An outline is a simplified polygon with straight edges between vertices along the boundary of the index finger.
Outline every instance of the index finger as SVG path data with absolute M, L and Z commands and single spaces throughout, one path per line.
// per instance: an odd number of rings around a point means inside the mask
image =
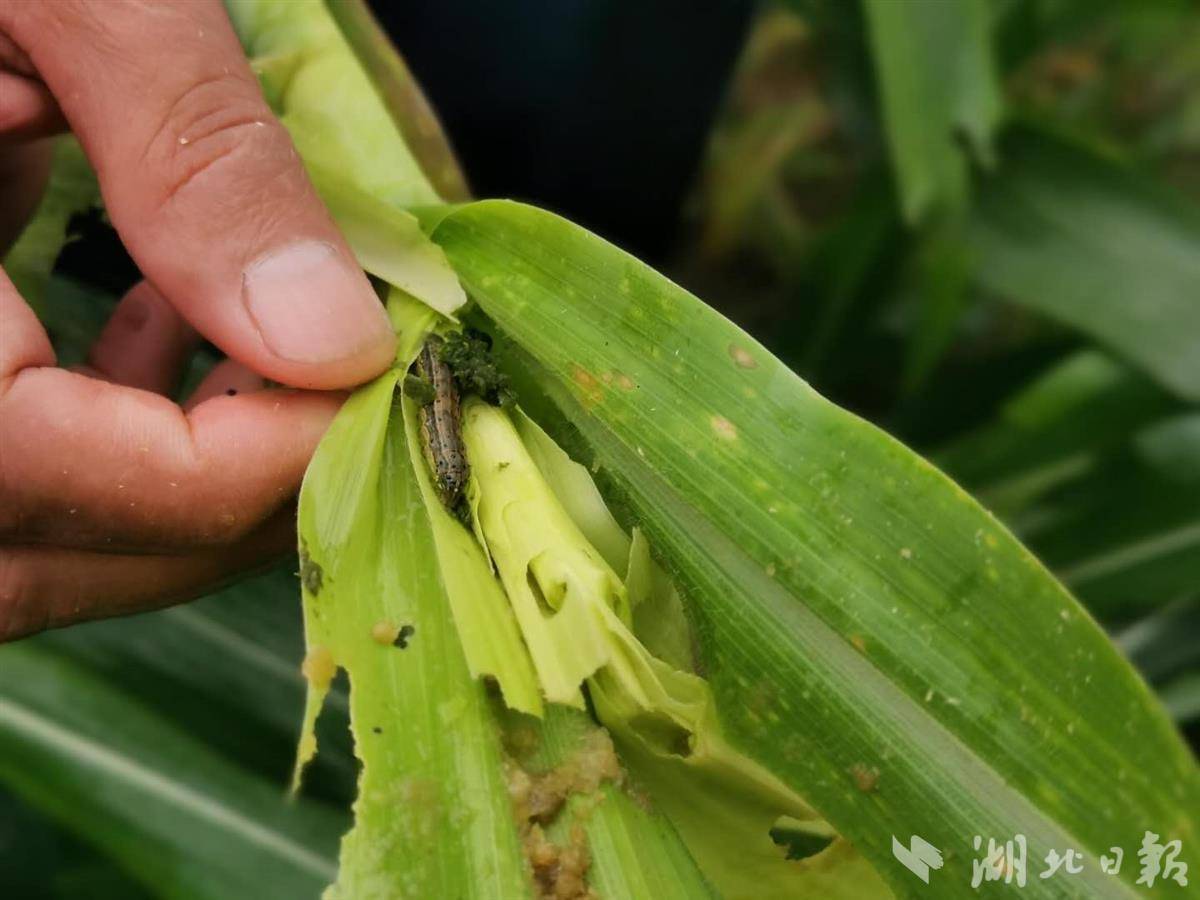
M 96 169 L 109 215 L 139 268 L 194 327 L 232 357 L 266 377 L 294 386 L 328 388 L 356 385 L 383 370 L 392 360 L 394 338 L 382 306 L 309 182 L 284 128 L 272 115 L 218 0 L 177 3 L 137 3 L 130 0 L 59 0 L 53 3 L 20 4 L 0 1 L 0 25 L 22 49 L 54 95 Z
M 56 368 L 49 342 L 33 314 L 0 272 L 0 539 L 25 543 L 47 541 L 68 546 L 146 550 L 229 544 L 249 533 L 294 496 L 311 455 L 340 404 L 340 395 L 297 391 L 271 391 L 215 397 L 186 413 L 165 397 Z

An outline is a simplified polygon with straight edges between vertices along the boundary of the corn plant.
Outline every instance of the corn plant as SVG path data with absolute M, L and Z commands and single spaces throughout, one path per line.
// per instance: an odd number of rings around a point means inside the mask
M 983 895 L 1064 896 L 1064 882 L 1036 876 L 1048 854 L 1073 849 L 1091 863 L 1067 884 L 1082 897 L 1176 896 L 1178 884 L 1139 885 L 1134 864 L 1110 876 L 1096 861 L 1118 845 L 1132 858 L 1146 831 L 1196 847 L 1200 781 L 1194 758 L 1159 701 L 1092 615 L 1004 524 L 934 465 L 874 425 L 822 397 L 762 344 L 667 277 L 572 222 L 522 203 L 469 199 L 446 147 L 417 125 L 427 114 L 407 72 L 354 4 L 229 0 L 234 24 L 315 185 L 381 293 L 400 341 L 394 367 L 349 397 L 312 460 L 299 498 L 298 567 L 305 642 L 302 662 L 288 658 L 273 607 L 257 622 L 238 598 L 297 589 L 279 574 L 149 621 L 92 625 L 0 650 L 0 780 L 83 836 L 153 890 L 170 896 L 460 897 L 960 897 L 974 884 Z M 1053 432 L 1063 393 L 1110 424 L 1144 415 L 1163 384 L 1195 400 L 1194 330 L 1180 328 L 1179 346 L 1150 354 L 1143 334 L 1105 322 L 1095 329 L 1127 359 L 1151 358 L 1152 389 L 1097 351 L 1081 351 L 1009 402 L 1010 415 L 946 443 L 936 461 L 971 484 L 1000 483 L 988 502 L 1016 523 L 1046 497 L 1013 479 L 1077 453 L 1078 434 Z M 935 25 L 982 42 L 981 4 L 965 4 L 945 22 L 904 22 L 900 4 L 863 3 L 867 34 L 887 88 L 881 98 L 905 217 L 930 220 L 934 256 L 968 204 L 969 165 L 950 133 L 961 126 L 984 157 L 1000 115 L 993 73 L 967 65 L 961 83 L 976 117 L 914 132 L 906 103 L 962 112 L 913 67 Z M 24 290 L 54 316 L 53 244 L 69 213 L 97 199 L 77 150 L 63 144 L 52 191 L 13 257 Z M 986 269 L 997 291 L 1040 274 L 1026 247 L 1004 241 L 1004 204 L 984 199 L 969 226 L 1001 261 Z M 175 689 L 225 721 L 217 752 L 162 719 Z M 977 868 L 989 842 L 1021 835 L 1031 867 L 1027 883 Z M 287 806 L 268 787 L 303 694 L 303 714 Z M 1086 318 L 1084 276 L 1039 303 L 1068 323 Z M 935 327 L 910 352 L 913 384 L 930 376 L 946 334 Z M 937 852 L 933 871 L 914 875 L 915 836 Z M 148 671 L 167 675 L 138 701 L 126 689 Z M 333 810 L 355 770 L 352 822 Z M 192 666 L 216 647 L 230 664 Z

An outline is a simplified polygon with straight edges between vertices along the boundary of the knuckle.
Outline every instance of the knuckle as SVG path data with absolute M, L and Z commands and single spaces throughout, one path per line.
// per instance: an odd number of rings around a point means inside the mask
M 168 106 L 160 124 L 147 142 L 143 160 L 148 170 L 158 173 L 154 202 L 155 209 L 167 208 L 193 185 L 200 184 L 213 174 L 237 174 L 236 162 L 285 156 L 290 153 L 290 140 L 265 103 L 256 85 L 239 75 L 221 72 L 189 82 Z M 245 175 L 245 184 L 230 185 L 238 192 L 255 189 L 261 174 L 260 166 L 251 165 Z
M 32 563 L 28 555 L 10 547 L 0 547 L 0 643 L 9 641 L 45 630 L 48 625 L 48 605 L 42 596 L 42 579 L 36 565 Z

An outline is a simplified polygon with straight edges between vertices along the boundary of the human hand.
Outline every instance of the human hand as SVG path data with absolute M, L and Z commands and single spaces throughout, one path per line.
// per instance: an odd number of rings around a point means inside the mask
M 79 620 L 150 608 L 190 597 L 295 545 L 291 499 L 312 453 L 343 395 L 263 388 L 264 377 L 297 388 L 330 390 L 354 386 L 384 370 L 393 358 L 394 339 L 382 306 L 310 185 L 283 127 L 272 116 L 218 0 L 160 3 L 108 0 L 0 1 L 0 250 L 35 204 L 47 171 L 45 136 L 66 125 L 75 132 L 97 173 L 110 218 L 145 278 L 121 300 L 81 371 L 57 369 L 48 336 L 4 273 L 0 273 L 0 641 Z M 182 409 L 166 396 L 191 350 L 198 331 L 228 355 Z

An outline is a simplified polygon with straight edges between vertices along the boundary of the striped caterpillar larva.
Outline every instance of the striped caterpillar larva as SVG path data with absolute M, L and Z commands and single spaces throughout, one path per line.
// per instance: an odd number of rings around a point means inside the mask
M 469 470 L 460 433 L 460 407 L 458 391 L 450 369 L 441 357 L 442 338 L 429 336 L 415 362 L 417 376 L 433 390 L 431 396 L 414 398 L 421 404 L 420 427 L 423 449 L 431 469 L 439 496 L 445 506 L 452 511 L 457 508 L 468 478 Z

